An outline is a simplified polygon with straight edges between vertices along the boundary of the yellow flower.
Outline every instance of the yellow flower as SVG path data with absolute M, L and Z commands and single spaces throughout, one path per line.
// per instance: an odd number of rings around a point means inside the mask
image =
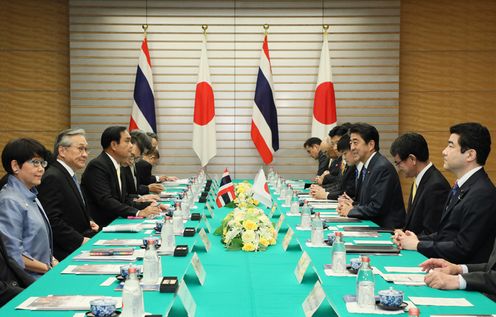
M 259 242 L 259 244 L 265 247 L 267 247 L 269 245 L 270 241 L 264 238 L 261 238 Z
M 245 220 L 243 225 L 246 230 L 256 230 L 258 227 L 256 223 L 254 221 L 250 220 Z
M 243 243 L 252 243 L 255 239 L 255 231 L 251 230 L 248 230 L 242 233 L 242 239 Z
M 243 247 L 242 248 L 243 251 L 247 251 L 250 252 L 255 251 L 255 245 L 251 243 L 244 243 Z
M 270 239 L 270 244 L 273 245 L 277 244 L 276 243 L 276 240 L 273 238 Z

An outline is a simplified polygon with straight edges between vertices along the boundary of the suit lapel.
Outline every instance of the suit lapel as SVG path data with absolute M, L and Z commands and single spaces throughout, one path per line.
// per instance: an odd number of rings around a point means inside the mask
M 119 185 L 117 173 L 114 165 L 108 154 L 106 152 L 102 152 L 102 157 L 103 155 L 104 160 L 107 164 L 110 171 L 111 179 L 112 183 L 114 183 L 114 188 L 119 197 L 121 197 L 121 202 L 122 200 L 122 195 L 123 197 L 120 187 L 119 189 Z M 124 182 L 122 180 L 122 176 L 121 178 L 121 182 L 122 186 L 124 186 Z M 123 174 L 121 169 L 121 176 Z
M 70 175 L 66 168 L 63 167 L 60 163 L 56 162 L 57 163 L 53 165 L 60 170 L 66 180 L 70 185 L 71 188 L 75 195 L 78 199 L 79 203 L 83 209 L 84 211 L 85 207 L 85 204 L 77 187 L 75 183 L 73 178 Z

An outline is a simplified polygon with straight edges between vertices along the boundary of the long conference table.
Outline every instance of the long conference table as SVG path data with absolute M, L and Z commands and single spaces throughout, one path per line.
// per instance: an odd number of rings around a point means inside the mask
M 278 235 L 277 244 L 262 252 L 228 251 L 213 232 L 208 233 L 212 248 L 207 252 L 198 234 L 192 237 L 176 237 L 176 244 L 187 244 L 191 250 L 186 257 L 162 256 L 163 276 L 175 276 L 184 280 L 197 306 L 196 316 L 305 316 L 301 305 L 319 279 L 327 297 L 313 316 L 378 316 L 371 314 L 353 314 L 348 312 L 343 296 L 355 293 L 355 277 L 326 276 L 323 265 L 331 263 L 331 248 L 308 247 L 305 242 L 310 236 L 310 232 L 296 230 L 301 218 L 286 216 Z M 140 239 L 151 235 L 144 230 L 137 233 L 120 233 L 100 232 L 57 266 L 0 309 L 0 317 L 29 316 L 71 316 L 82 311 L 41 311 L 19 310 L 15 308 L 31 296 L 69 295 L 121 296 L 121 292 L 114 290 L 118 284 L 117 280 L 109 286 L 99 285 L 113 275 L 88 275 L 60 274 L 69 265 L 97 264 L 98 262 L 77 262 L 72 259 L 83 251 L 101 247 L 93 244 L 100 239 Z M 433 306 L 418 306 L 422 316 L 437 315 L 486 315 L 496 313 L 496 304 L 481 293 L 458 290 L 452 291 L 435 290 L 425 286 L 396 285 L 386 282 L 381 276 L 375 275 L 375 292 L 392 287 L 405 292 L 405 301 L 411 296 L 454 298 L 465 298 L 474 306 L 468 307 Z M 174 316 L 188 316 L 176 294 L 147 291 L 143 293 L 146 313 Z M 413 267 L 424 261 L 425 257 L 414 251 L 401 251 L 400 255 L 371 255 L 371 265 L 384 272 L 386 266 Z M 214 209 L 214 217 L 210 217 L 204 203 L 196 203 L 196 212 L 204 213 L 213 231 L 218 227 L 226 214 L 233 210 L 227 207 Z M 306 251 L 312 261 L 300 284 L 296 278 L 294 272 L 302 253 Z M 204 285 L 200 284 L 190 264 L 194 252 L 196 252 L 207 273 Z M 279 217 L 289 211 L 273 192 L 273 199 L 279 203 L 272 220 L 277 223 Z M 286 252 L 281 245 L 288 228 L 294 229 L 294 235 Z M 198 229 L 207 227 L 206 222 L 189 221 L 184 225 Z M 142 223 L 143 219 L 117 219 L 112 224 Z M 390 242 L 391 234 L 381 232 L 376 239 Z M 360 226 L 376 226 L 371 221 L 361 221 Z M 345 242 L 371 238 L 345 237 Z M 358 254 L 347 254 L 347 260 L 356 256 Z M 329 226 L 341 226 L 347 223 L 331 224 Z M 406 312 L 397 316 L 407 316 Z

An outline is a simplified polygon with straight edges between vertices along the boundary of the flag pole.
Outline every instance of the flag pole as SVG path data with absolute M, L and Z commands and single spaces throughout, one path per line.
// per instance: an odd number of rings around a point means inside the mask
M 143 23 L 142 28 L 144 32 L 144 36 L 146 39 L 147 35 L 148 24 L 144 24 Z

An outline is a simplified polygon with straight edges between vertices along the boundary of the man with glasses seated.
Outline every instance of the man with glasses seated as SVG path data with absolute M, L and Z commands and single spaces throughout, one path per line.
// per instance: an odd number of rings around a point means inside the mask
M 57 265 L 58 261 L 53 256 L 52 231 L 49 221 L 41 204 L 37 197 L 37 191 L 35 187 L 39 185 L 45 170 L 49 153 L 44 146 L 37 141 L 32 139 L 23 138 L 10 141 L 4 148 L 2 154 L 2 164 L 8 175 L 7 183 L 0 192 L 0 232 L 3 236 L 7 254 L 23 269 L 36 279 L 46 272 L 53 266 Z
M 98 231 L 99 227 L 91 218 L 87 210 L 86 203 L 75 173 L 85 167 L 89 152 L 84 129 L 68 129 L 60 133 L 55 140 L 54 151 L 55 158 L 43 176 L 41 185 L 38 186 L 39 198 L 45 210 L 50 221 L 54 237 L 54 254 L 57 259 L 62 260 L 87 241 Z

